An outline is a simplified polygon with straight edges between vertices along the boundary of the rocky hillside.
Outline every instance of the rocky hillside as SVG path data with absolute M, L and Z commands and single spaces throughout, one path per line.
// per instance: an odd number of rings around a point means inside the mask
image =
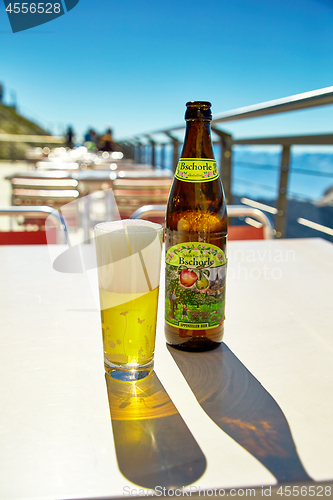
M 17 113 L 14 108 L 0 104 L 0 134 L 39 135 L 49 135 L 46 131 L 34 123 Z M 25 143 L 11 143 L 0 141 L 0 159 L 18 158 L 24 158 L 24 153 L 29 145 Z

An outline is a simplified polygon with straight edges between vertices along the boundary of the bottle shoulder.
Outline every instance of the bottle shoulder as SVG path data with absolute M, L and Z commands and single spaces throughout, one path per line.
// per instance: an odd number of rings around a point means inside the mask
M 172 185 L 170 191 L 168 204 L 170 205 L 170 203 L 174 206 L 180 203 L 187 204 L 197 204 L 201 199 L 204 203 L 205 200 L 213 202 L 221 202 L 224 198 L 224 192 L 220 177 L 217 178 L 211 181 L 205 181 L 201 182 L 199 181 L 191 182 L 180 180 L 175 177 Z
M 227 227 L 226 204 L 222 185 L 219 178 L 214 181 L 198 183 L 192 183 L 180 181 L 175 179 L 169 195 L 166 218 L 166 228 L 179 231 L 202 232 L 227 232 Z
M 196 233 L 210 233 L 227 232 L 227 221 L 226 216 L 224 217 L 222 213 L 201 213 L 197 211 L 183 211 L 167 216 L 166 222 L 166 229 L 174 230 L 178 231 Z

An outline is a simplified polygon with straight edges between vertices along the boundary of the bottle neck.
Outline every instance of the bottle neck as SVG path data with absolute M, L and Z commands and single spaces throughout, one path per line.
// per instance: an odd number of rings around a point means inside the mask
M 210 121 L 202 120 L 192 120 L 186 122 L 186 131 L 183 149 L 181 155 L 182 158 L 207 158 L 214 159 L 214 155 L 212 147 Z

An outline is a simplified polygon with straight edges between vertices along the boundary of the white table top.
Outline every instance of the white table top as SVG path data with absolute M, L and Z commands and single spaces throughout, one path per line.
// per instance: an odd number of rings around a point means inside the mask
M 138 486 L 122 474 L 118 468 L 113 433 L 118 432 L 111 424 L 109 405 L 104 373 L 99 314 L 87 274 L 64 274 L 53 270 L 47 246 L 12 247 L 3 245 L 0 249 L 0 304 L 0 376 L 0 498 L 36 500 L 122 496 Z M 272 397 L 280 408 L 276 407 L 271 421 L 257 415 L 250 421 L 243 420 L 229 407 L 233 419 L 223 416 L 223 423 L 231 430 L 237 426 L 244 437 L 256 418 L 259 429 L 255 430 L 261 455 L 270 444 L 270 431 L 274 442 L 274 419 L 278 413 L 288 422 L 292 437 L 288 442 L 295 445 L 299 459 L 308 475 L 315 481 L 333 480 L 333 408 L 332 393 L 333 379 L 332 360 L 333 344 L 332 323 L 333 245 L 321 239 L 292 239 L 276 241 L 229 242 L 228 254 L 227 304 L 224 341 L 233 354 L 225 347 L 223 357 L 233 360 L 232 370 L 243 374 L 248 387 L 256 387 L 260 397 Z M 277 481 L 273 474 L 254 456 L 219 427 L 206 413 L 204 403 L 200 406 L 183 375 L 165 345 L 163 330 L 163 290 L 161 288 L 155 363 L 155 373 L 166 390 L 206 459 L 207 469 L 192 485 L 202 489 L 275 485 Z M 256 410 L 257 399 L 251 409 L 251 400 L 245 395 L 240 396 L 241 406 L 248 405 L 250 412 Z M 282 463 L 285 452 L 278 436 L 274 446 L 281 444 Z M 241 380 L 227 374 L 228 382 Z

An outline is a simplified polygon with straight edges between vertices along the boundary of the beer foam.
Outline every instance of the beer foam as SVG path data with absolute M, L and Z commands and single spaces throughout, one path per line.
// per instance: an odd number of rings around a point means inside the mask
M 129 220 L 100 223 L 95 226 L 95 243 L 97 260 L 99 284 L 100 288 L 106 291 L 117 293 L 146 293 L 155 288 L 159 285 L 163 227 L 158 224 L 143 220 Z
M 94 227 L 95 231 L 104 232 L 112 232 L 124 229 L 126 227 L 129 231 L 134 232 L 137 230 L 139 232 L 148 232 L 154 230 L 156 231 L 163 227 L 160 224 L 151 222 L 151 221 L 140 219 L 125 219 L 121 220 L 115 221 L 110 221 L 99 223 Z

